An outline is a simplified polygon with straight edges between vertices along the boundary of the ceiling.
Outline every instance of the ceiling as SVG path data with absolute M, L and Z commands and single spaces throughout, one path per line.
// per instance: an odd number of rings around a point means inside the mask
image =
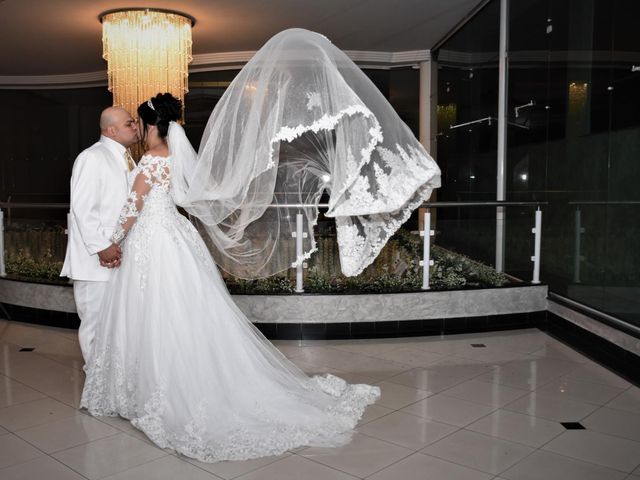
M 304 28 L 324 34 L 337 46 L 344 50 L 379 52 L 398 52 L 429 49 L 433 46 L 480 4 L 482 0 L 197 0 L 179 1 L 157 0 L 140 1 L 102 0 L 0 0 L 0 76 L 66 75 L 106 70 L 106 64 L 102 58 L 101 25 L 98 19 L 100 13 L 110 9 L 130 7 L 145 7 L 178 10 L 195 17 L 196 24 L 193 30 L 193 55 L 257 50 L 272 36 L 282 30 L 294 27 Z

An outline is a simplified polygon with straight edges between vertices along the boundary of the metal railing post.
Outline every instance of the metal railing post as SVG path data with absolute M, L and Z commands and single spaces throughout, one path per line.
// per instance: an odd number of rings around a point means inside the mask
M 540 284 L 540 268 L 541 246 L 541 233 L 542 211 L 538 208 L 535 212 L 535 227 L 532 229 L 532 233 L 534 233 L 534 255 L 530 258 L 534 263 L 532 284 Z
M 0 208 L 0 276 L 6 276 L 5 259 L 4 236 L 4 212 Z
M 582 226 L 581 216 L 581 212 L 580 207 L 577 207 L 575 212 L 574 223 L 575 227 L 574 234 L 574 264 L 573 283 L 581 283 L 581 263 L 583 259 L 581 252 L 581 244 L 582 234 L 586 231 Z
M 435 263 L 431 260 L 430 249 L 431 238 L 435 232 L 431 228 L 431 216 L 430 212 L 425 212 L 423 230 L 419 232 L 423 239 L 423 260 L 419 263 L 423 268 L 423 277 L 422 290 L 430 290 L 429 279 L 429 267 Z
M 296 262 L 291 265 L 296 268 L 296 293 L 304 293 L 303 274 L 304 265 L 303 238 L 307 238 L 307 233 L 303 232 L 303 215 L 299 212 L 296 216 L 296 232 L 292 232 L 292 236 L 296 239 Z

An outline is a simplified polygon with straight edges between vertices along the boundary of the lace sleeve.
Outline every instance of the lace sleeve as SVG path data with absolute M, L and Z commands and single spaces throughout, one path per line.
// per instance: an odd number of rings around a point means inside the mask
M 145 200 L 150 191 L 156 181 L 155 174 L 156 166 L 141 162 L 138 167 L 139 171 L 134 180 L 132 188 L 127 200 L 122 209 L 119 217 L 118 224 L 111 238 L 112 243 L 120 244 L 135 223 L 144 205 Z

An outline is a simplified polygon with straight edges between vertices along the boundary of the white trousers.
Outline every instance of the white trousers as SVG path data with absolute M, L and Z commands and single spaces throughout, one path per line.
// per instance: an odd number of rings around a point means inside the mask
M 91 351 L 91 347 L 94 340 L 102 301 L 108 282 L 104 281 L 73 281 L 74 293 L 74 297 L 78 315 L 81 321 L 78 333 L 80 345 L 85 363 L 88 364 Z

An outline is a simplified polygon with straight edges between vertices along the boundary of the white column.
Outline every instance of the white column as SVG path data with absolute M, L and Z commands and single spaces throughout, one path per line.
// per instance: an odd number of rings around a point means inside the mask
M 421 143 L 430 155 L 434 158 L 436 157 L 436 149 L 435 141 L 437 130 L 437 63 L 431 59 L 429 60 L 420 62 L 419 66 L 420 72 L 419 97 L 419 139 Z
M 437 155 L 437 147 L 436 143 L 437 125 L 438 81 L 437 76 L 438 68 L 437 63 L 431 57 L 429 51 L 429 59 L 419 63 L 420 78 L 419 87 L 419 140 L 431 157 L 436 159 Z M 424 229 L 423 220 L 426 215 L 426 209 L 420 207 L 419 212 L 419 223 L 421 231 Z M 434 209 L 431 221 L 435 226 L 437 219 L 437 210 Z M 434 202 L 437 198 L 437 190 L 436 189 L 429 200 Z
M 499 52 L 499 82 L 498 105 L 497 174 L 497 182 L 496 201 L 504 201 L 506 198 L 506 193 L 505 176 L 506 172 L 507 122 L 507 86 L 508 64 L 507 52 L 508 36 L 508 0 L 500 0 L 500 29 Z M 496 246 L 495 267 L 497 271 L 502 272 L 504 268 L 505 232 L 505 214 L 504 207 L 496 207 Z

